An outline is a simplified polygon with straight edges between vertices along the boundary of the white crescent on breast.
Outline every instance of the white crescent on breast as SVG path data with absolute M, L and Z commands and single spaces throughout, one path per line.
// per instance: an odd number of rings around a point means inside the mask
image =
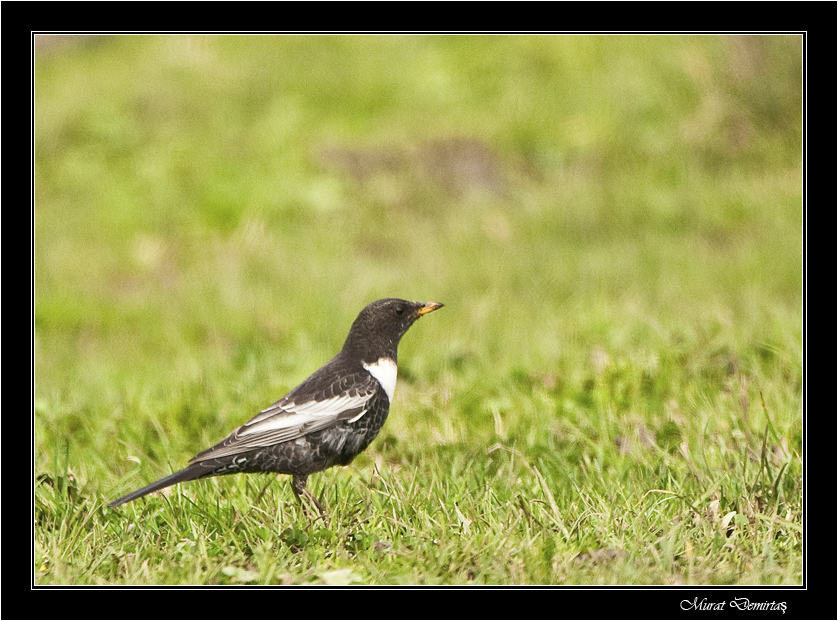
M 379 382 L 387 395 L 390 402 L 392 403 L 397 379 L 397 365 L 390 357 L 383 357 L 371 364 L 363 363 L 364 368 Z

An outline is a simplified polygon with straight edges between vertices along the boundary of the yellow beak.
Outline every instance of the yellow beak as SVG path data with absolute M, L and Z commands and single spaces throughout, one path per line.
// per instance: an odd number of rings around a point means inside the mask
M 424 306 L 420 308 L 417 312 L 419 316 L 429 313 L 440 308 L 444 306 L 442 303 L 431 302 L 427 302 Z

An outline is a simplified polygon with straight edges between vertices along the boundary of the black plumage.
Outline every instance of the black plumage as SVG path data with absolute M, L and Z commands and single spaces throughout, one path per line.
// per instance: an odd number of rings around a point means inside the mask
M 245 472 L 271 472 L 292 475 L 292 490 L 300 500 L 305 494 L 323 514 L 321 503 L 306 489 L 307 476 L 335 465 L 347 465 L 371 443 L 386 421 L 396 381 L 397 350 L 400 339 L 418 318 L 443 306 L 434 302 L 418 302 L 389 298 L 373 302 L 364 308 L 353 323 L 342 349 L 336 356 L 281 399 L 258 414 L 219 443 L 192 458 L 187 467 L 112 502 L 109 506 L 115 507 L 177 483 L 206 477 Z

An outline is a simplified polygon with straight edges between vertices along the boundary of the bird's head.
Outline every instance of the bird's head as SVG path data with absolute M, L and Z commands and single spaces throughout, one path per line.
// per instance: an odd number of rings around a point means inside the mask
M 401 338 L 418 318 L 442 307 L 442 303 L 413 301 L 394 298 L 384 298 L 368 304 L 360 313 L 353 324 L 343 349 L 351 348 L 360 353 L 364 362 L 373 362 L 384 356 L 390 356 L 395 362 L 398 344 Z

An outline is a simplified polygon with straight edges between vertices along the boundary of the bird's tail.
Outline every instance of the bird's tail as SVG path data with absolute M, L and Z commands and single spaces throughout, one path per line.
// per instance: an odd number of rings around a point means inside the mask
M 201 477 L 206 476 L 212 472 L 213 468 L 196 463 L 124 496 L 110 503 L 108 507 L 116 507 L 141 497 L 158 490 L 163 489 L 181 482 L 193 480 Z

